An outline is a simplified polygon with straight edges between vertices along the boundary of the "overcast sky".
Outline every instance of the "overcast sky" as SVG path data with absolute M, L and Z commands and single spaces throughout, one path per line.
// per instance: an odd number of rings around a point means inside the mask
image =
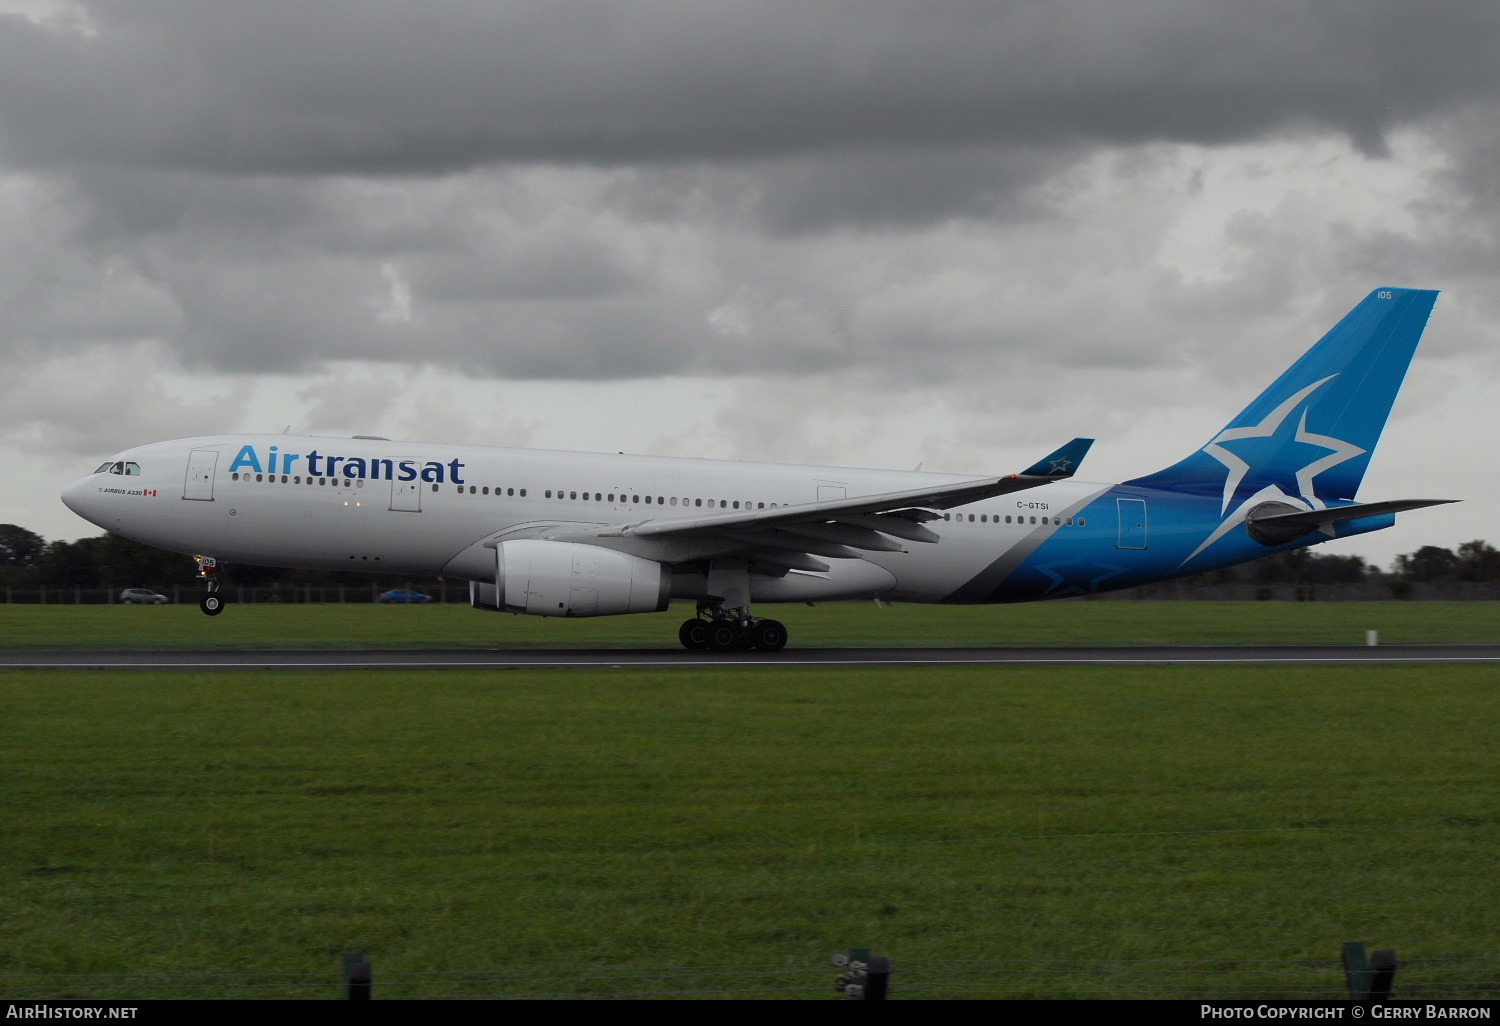
M 57 539 L 98 533 L 57 501 L 61 486 L 128 444 L 232 430 L 379 434 L 413 439 L 993 473 L 1013 472 L 1075 434 L 1100 439 L 1080 476 L 1109 481 L 1157 470 L 1204 442 L 1354 303 L 1380 284 L 1444 290 L 1361 498 L 1462 497 L 1464 504 L 1404 515 L 1397 529 L 1333 545 L 1384 564 L 1397 552 L 1500 535 L 1493 438 L 1500 434 L 1500 4 L 1422 0 L 1047 0 L 1008 2 L 757 0 L 167 3 L 0 0 L 0 518 Z

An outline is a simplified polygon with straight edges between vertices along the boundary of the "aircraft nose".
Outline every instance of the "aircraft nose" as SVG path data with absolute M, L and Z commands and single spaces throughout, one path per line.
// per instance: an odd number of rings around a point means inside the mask
M 92 491 L 88 484 L 89 478 L 81 478 L 66 486 L 61 494 L 61 501 L 74 513 L 86 519 L 90 519 L 87 508 L 88 504 L 85 497 Z

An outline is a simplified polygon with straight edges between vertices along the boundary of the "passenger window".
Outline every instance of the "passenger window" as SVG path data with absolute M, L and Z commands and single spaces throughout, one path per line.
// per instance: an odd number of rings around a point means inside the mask
M 677 497 L 671 497 L 670 504 L 674 506 L 677 505 L 678 501 Z
M 431 490 L 434 492 L 439 492 L 439 487 L 437 483 L 433 483 L 431 486 Z
M 637 503 L 641 501 L 639 495 L 632 495 L 632 502 Z
M 578 496 L 576 492 L 571 492 L 569 497 L 573 500 L 576 500 Z
M 527 493 L 525 488 L 524 490 L 524 488 L 520 490 L 520 495 L 521 497 L 525 497 Z
M 701 507 L 704 501 L 700 498 L 693 501 L 696 507 Z

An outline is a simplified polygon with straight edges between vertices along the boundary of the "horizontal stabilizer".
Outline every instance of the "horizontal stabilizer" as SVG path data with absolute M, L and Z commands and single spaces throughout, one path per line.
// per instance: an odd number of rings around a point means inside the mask
M 1035 477 L 1044 477 L 1058 479 L 1071 477 L 1095 440 L 1091 438 L 1075 438 L 1057 450 L 1021 472 L 1022 476 Z
M 1272 501 L 1263 503 L 1251 510 L 1246 517 L 1247 530 L 1254 539 L 1266 545 L 1281 545 L 1321 529 L 1328 529 L 1336 522 L 1384 514 L 1389 514 L 1454 502 L 1460 500 L 1419 500 L 1413 499 L 1354 504 L 1327 509 L 1300 510 L 1285 503 Z

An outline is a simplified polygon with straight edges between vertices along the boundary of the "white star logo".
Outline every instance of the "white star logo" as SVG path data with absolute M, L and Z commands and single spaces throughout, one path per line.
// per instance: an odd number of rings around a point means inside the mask
M 1276 499 L 1304 505 L 1309 509 L 1325 508 L 1325 504 L 1316 496 L 1313 480 L 1320 474 L 1348 460 L 1364 454 L 1366 450 L 1336 438 L 1307 431 L 1307 413 L 1304 409 L 1290 440 L 1326 450 L 1327 454 L 1309 462 L 1293 473 L 1282 471 L 1280 477 L 1295 480 L 1296 496 L 1289 495 L 1273 481 L 1240 503 L 1231 515 L 1226 516 L 1235 496 L 1251 469 L 1251 463 L 1227 448 L 1224 444 L 1259 438 L 1276 439 L 1290 413 L 1314 392 L 1337 375 L 1331 375 L 1301 389 L 1270 412 L 1256 425 L 1226 429 L 1204 447 L 1203 452 L 1222 463 L 1227 470 L 1221 505 L 1221 515 L 1226 518 L 1183 563 L 1189 561 L 1240 522 L 1247 510 L 1262 501 Z M 1279 454 L 1284 442 L 1272 444 L 1271 458 Z

